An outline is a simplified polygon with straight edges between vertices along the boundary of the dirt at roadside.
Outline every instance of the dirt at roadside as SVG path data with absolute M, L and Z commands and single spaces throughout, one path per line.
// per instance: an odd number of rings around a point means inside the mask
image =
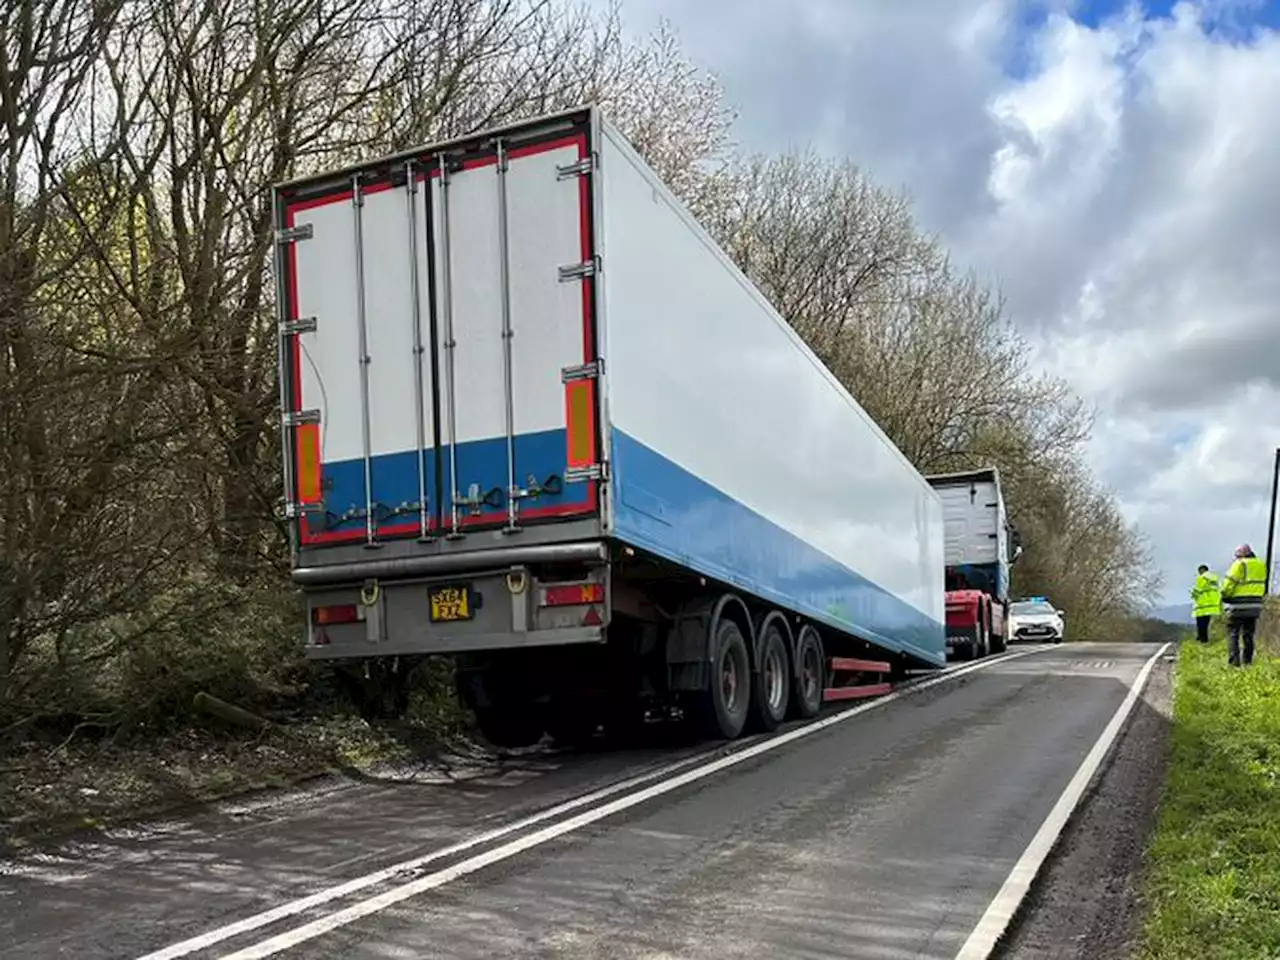
M 30 740 L 19 743 L 0 743 L 0 858 L 33 846 L 49 844 L 82 833 L 263 789 L 281 788 L 337 771 L 358 772 L 375 765 L 398 762 L 429 762 L 446 753 L 477 754 L 483 750 L 466 739 L 423 723 L 389 724 L 375 728 L 355 717 L 333 715 L 273 727 L 260 735 L 190 728 L 165 735 L 119 743 L 109 740 Z
M 1145 845 L 1154 827 L 1168 759 L 1172 716 L 1172 677 L 1176 646 L 1157 664 L 1107 766 L 1070 825 L 1027 899 L 1009 937 L 994 956 L 1003 960 L 1128 960 L 1141 927 Z

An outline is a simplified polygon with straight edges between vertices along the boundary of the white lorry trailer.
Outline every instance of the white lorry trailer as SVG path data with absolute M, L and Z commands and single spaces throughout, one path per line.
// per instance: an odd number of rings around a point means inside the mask
M 990 468 L 932 476 L 928 479 L 943 503 L 945 554 L 947 651 L 966 660 L 1004 651 L 1010 641 L 1009 600 L 1011 566 L 1022 553 L 1020 536 L 1009 520 L 997 468 Z
M 490 740 L 505 747 L 531 743 L 547 731 L 563 741 L 668 708 L 701 715 L 713 735 L 735 738 L 749 721 L 768 730 L 789 715 L 812 717 L 826 700 L 881 691 L 867 674 L 944 665 L 942 509 L 931 487 L 596 109 L 583 108 L 276 187 L 285 506 L 294 533 L 293 573 L 309 609 L 306 656 L 356 668 L 366 682 L 394 688 L 406 665 L 428 655 L 454 655 L 460 693 Z

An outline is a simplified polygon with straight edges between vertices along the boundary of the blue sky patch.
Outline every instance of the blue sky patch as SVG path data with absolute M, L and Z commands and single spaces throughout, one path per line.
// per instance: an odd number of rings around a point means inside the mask
M 1280 26 L 1280 0 L 1198 0 L 1195 5 L 1207 12 L 1204 21 L 1207 33 L 1228 42 L 1248 42 L 1256 29 Z M 1072 16 L 1078 22 L 1091 27 L 1097 27 L 1112 17 L 1122 13 L 1131 5 L 1121 0 L 1076 0 L 1072 5 Z M 1181 0 L 1147 0 L 1139 4 L 1147 20 L 1172 17 L 1174 9 Z
M 1013 17 L 1013 26 L 1002 64 L 1003 72 L 1012 79 L 1024 80 L 1035 74 L 1034 45 L 1037 35 L 1054 13 L 1068 13 L 1077 24 L 1093 29 L 1097 29 L 1137 5 L 1147 21 L 1173 18 L 1175 7 L 1188 0 L 1146 0 L 1137 4 L 1124 0 L 1071 0 L 1067 3 L 1057 0 L 1021 0 Z M 1248 44 L 1256 40 L 1259 30 L 1280 29 L 1280 0 L 1190 0 L 1204 12 L 1202 21 L 1207 35 L 1217 41 L 1229 44 Z M 1130 58 L 1138 51 L 1130 51 Z

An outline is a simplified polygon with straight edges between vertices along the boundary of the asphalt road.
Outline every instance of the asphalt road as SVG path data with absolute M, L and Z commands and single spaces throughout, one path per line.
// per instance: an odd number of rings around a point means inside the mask
M 139 958 L 195 937 L 202 939 L 154 957 L 441 958 L 551 957 L 668 958 L 953 958 L 1156 648 L 1150 646 L 1089 644 L 1037 650 L 808 728 L 717 749 L 697 746 L 418 770 L 387 779 L 329 785 L 73 845 L 0 868 L 0 958 Z M 482 835 L 590 791 L 648 772 L 651 778 L 485 840 Z M 368 875 L 407 861 L 412 865 L 392 875 Z M 345 881 L 353 888 L 344 896 L 324 892 Z M 446 847 L 478 838 L 470 848 L 449 853 Z

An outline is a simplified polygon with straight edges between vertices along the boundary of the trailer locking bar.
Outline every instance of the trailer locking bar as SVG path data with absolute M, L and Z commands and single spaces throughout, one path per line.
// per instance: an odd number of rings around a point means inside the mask
M 445 379 L 449 440 L 448 447 L 450 504 L 449 529 L 446 539 L 457 540 L 463 536 L 461 531 L 460 496 L 457 459 L 456 366 L 456 343 L 454 326 L 452 281 L 453 275 L 450 227 L 450 168 L 447 156 L 442 152 L 437 159 L 440 172 L 439 182 L 440 228 L 439 244 L 442 268 L 441 275 L 443 334 L 445 355 Z
M 418 494 L 417 510 L 419 522 L 419 541 L 430 541 L 430 522 L 426 470 L 426 438 L 424 380 L 424 342 L 422 329 L 421 286 L 419 272 L 419 250 L 417 205 L 418 195 L 418 182 L 415 162 L 409 159 L 404 166 L 409 254 L 411 303 L 410 308 L 413 343 L 415 420 L 415 457 L 417 470 Z
M 374 546 L 377 536 L 377 523 L 374 512 L 372 466 L 372 429 L 370 403 L 370 367 L 371 361 L 367 317 L 367 295 L 365 273 L 364 227 L 364 199 L 363 184 L 360 175 L 354 175 L 351 179 L 352 203 L 352 225 L 355 256 L 356 290 L 356 315 L 358 338 L 358 363 L 361 404 L 361 434 L 365 505 L 364 510 L 366 546 Z
M 508 181 L 508 156 L 506 143 L 500 139 L 497 144 L 497 159 L 496 170 L 498 203 L 499 285 L 501 316 L 501 333 L 503 353 L 503 368 L 505 445 L 507 462 L 507 491 L 506 495 L 507 517 L 504 533 L 511 534 L 519 531 L 518 514 L 521 499 L 528 497 L 528 491 L 517 486 L 516 479 L 515 456 L 515 426 L 513 357 L 512 353 L 514 332 L 512 325 L 509 236 Z

